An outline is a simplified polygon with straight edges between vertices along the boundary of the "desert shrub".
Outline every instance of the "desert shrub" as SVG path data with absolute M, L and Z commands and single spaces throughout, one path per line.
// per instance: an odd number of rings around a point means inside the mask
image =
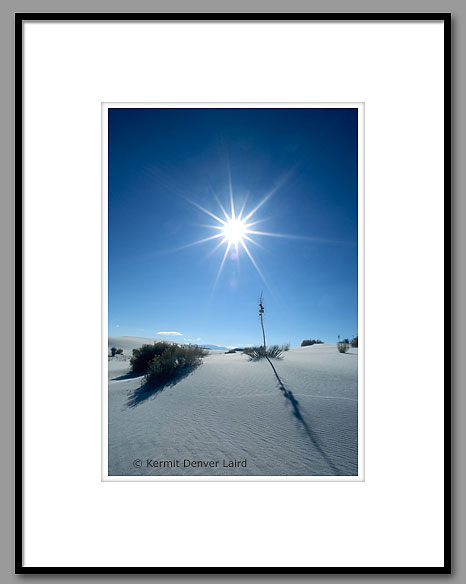
M 284 349 L 276 345 L 265 348 L 262 346 L 256 347 L 252 347 L 244 349 L 243 353 L 247 355 L 250 359 L 256 361 L 265 358 L 281 358 L 282 353 Z
M 144 373 L 148 370 L 149 364 L 155 356 L 161 355 L 164 351 L 172 346 L 171 343 L 160 341 L 162 342 L 155 342 L 153 345 L 145 344 L 139 348 L 133 349 L 130 361 L 131 367 L 131 371 L 136 374 Z
M 123 354 L 123 349 L 121 348 L 111 347 L 110 351 L 111 353 L 111 355 L 109 356 L 114 357 L 115 355 L 119 355 Z
M 345 341 L 342 341 L 337 343 L 337 348 L 340 353 L 345 353 L 348 351 L 349 347 L 349 343 Z
M 166 385 L 168 383 L 172 382 L 200 365 L 203 356 L 208 355 L 207 351 L 195 345 L 180 345 L 169 345 L 163 350 L 161 354 L 155 355 L 149 363 L 147 371 L 143 381 L 143 385 L 149 388 Z
M 244 350 L 243 353 L 245 353 L 250 359 L 251 360 L 258 360 L 266 357 L 266 348 L 265 350 L 263 346 L 260 346 L 256 347 L 250 347 Z
M 352 348 L 357 348 L 358 346 L 358 336 L 357 336 L 352 339 L 350 344 Z
M 227 351 L 226 350 L 225 354 L 231 354 L 236 353 L 236 349 L 231 349 Z
M 301 344 L 302 347 L 307 346 L 311 346 L 315 344 L 323 344 L 323 342 L 321 340 L 317 339 L 309 339 L 307 340 L 303 340 Z
M 282 346 L 275 345 L 268 347 L 266 351 L 267 356 L 273 358 L 281 358 L 281 356 L 283 352 L 289 350 L 284 348 L 286 346 L 282 345 Z

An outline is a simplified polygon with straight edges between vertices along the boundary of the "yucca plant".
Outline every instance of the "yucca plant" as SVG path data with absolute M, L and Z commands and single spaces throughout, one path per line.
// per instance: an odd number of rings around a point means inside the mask
M 282 358 L 282 353 L 289 350 L 290 346 L 291 345 L 287 344 L 281 346 L 275 345 L 267 347 L 266 344 L 266 339 L 263 318 L 265 310 L 264 307 L 263 291 L 261 293 L 258 304 L 259 308 L 258 312 L 260 320 L 263 339 L 263 345 L 261 346 L 247 347 L 242 350 L 250 359 L 256 361 L 265 358 L 274 358 L 278 359 Z
M 264 351 L 266 348 L 266 342 L 264 326 L 263 321 L 264 308 L 263 301 L 263 293 L 262 291 L 260 296 L 259 303 L 259 314 L 261 325 L 263 337 L 263 343 Z
M 265 358 L 273 358 L 280 359 L 282 356 L 282 352 L 287 350 L 285 346 L 281 347 L 277 345 L 275 345 L 265 348 L 262 346 L 246 348 L 243 352 L 245 354 L 249 357 L 250 360 L 255 361 Z

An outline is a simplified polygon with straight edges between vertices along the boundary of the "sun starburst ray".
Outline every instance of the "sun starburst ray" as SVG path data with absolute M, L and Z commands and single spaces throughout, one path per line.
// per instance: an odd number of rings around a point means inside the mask
M 247 235 L 247 234 L 243 237 L 251 243 L 258 247 L 262 249 L 265 249 L 264 246 L 263 246 L 253 239 L 251 238 Z
M 249 228 L 254 226 L 258 224 L 266 222 L 266 221 L 270 219 L 267 218 L 261 218 L 263 219 L 259 219 L 252 222 L 247 223 L 247 227 Z
M 244 199 L 239 213 L 238 215 L 238 219 L 241 220 L 242 220 L 242 216 L 245 208 L 248 197 L 248 194 L 247 194 Z
M 230 249 L 231 247 L 231 242 L 229 242 L 227 246 L 221 263 L 218 271 L 216 279 L 214 283 L 214 289 L 215 289 L 221 274 L 227 257 Z
M 226 242 L 226 238 L 224 238 L 207 254 L 206 258 L 210 257 L 212 255 Z
M 209 224 L 211 225 L 205 224 L 196 224 L 197 226 L 206 228 L 220 230 L 224 228 L 224 225 L 215 225 Z
M 224 207 L 221 202 L 218 198 L 219 197 L 215 197 L 217 201 L 217 202 L 221 209 L 225 217 L 225 219 L 227 222 L 230 218 Z
M 353 243 L 348 241 L 334 240 L 323 238 L 308 236 L 304 236 L 289 234 L 277 233 L 265 232 L 253 230 L 248 230 L 249 235 L 250 234 L 271 237 L 281 238 L 285 239 L 296 240 L 309 241 L 317 243 L 328 244 L 346 244 L 350 245 Z
M 245 222 L 250 218 L 279 190 L 286 182 L 291 175 L 293 171 L 290 171 L 284 175 L 276 184 L 252 210 L 245 218 Z
M 265 196 L 249 213 L 245 218 L 245 222 L 246 221 L 254 215 L 279 189 L 284 181 L 282 181 L 282 182 L 272 189 Z
M 267 282 L 265 278 L 257 264 L 249 250 L 244 241 L 241 241 L 240 243 L 247 254 L 253 265 L 265 284 L 268 286 Z
M 195 246 L 218 238 L 223 236 L 224 238 L 224 233 L 219 233 L 209 237 L 187 244 L 178 248 L 179 250 Z
M 194 201 L 189 200 L 191 199 L 186 199 L 187 201 L 198 208 L 205 213 L 221 223 L 225 224 L 225 221 L 220 218 L 216 215 L 210 211 L 206 209 Z
M 233 196 L 232 182 L 231 175 L 231 170 L 229 162 L 228 164 L 228 177 L 229 187 L 230 201 L 231 213 L 231 217 L 234 221 L 235 217 L 235 212 Z

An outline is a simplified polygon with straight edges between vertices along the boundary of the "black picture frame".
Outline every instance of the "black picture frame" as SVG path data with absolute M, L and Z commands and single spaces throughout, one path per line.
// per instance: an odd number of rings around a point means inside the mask
M 451 168 L 451 34 L 452 22 L 451 13 L 225 13 L 107 13 L 15 13 L 15 249 L 15 283 L 17 299 L 23 287 L 23 233 L 22 218 L 23 166 L 22 162 L 23 144 L 23 115 L 22 106 L 23 84 L 23 24 L 27 21 L 121 21 L 200 21 L 237 22 L 252 21 L 259 22 L 352 21 L 400 22 L 415 21 L 444 21 L 444 134 L 445 146 L 444 155 L 445 255 L 445 337 L 444 354 L 446 366 L 444 375 L 445 385 L 444 443 L 445 449 L 444 488 L 445 492 L 444 505 L 444 567 L 356 567 L 320 568 L 258 567 L 188 568 L 160 567 L 156 568 L 134 567 L 26 567 L 23 563 L 23 515 L 22 496 L 23 474 L 23 399 L 22 395 L 23 379 L 23 314 L 22 303 L 17 300 L 15 310 L 15 443 L 15 573 L 20 574 L 451 574 L 452 565 L 451 518 L 451 351 Z

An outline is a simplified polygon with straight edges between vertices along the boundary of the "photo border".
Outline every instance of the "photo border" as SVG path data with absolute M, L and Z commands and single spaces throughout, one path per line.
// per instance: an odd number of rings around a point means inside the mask
M 23 429 L 22 410 L 23 324 L 22 303 L 17 302 L 15 306 L 15 431 L 16 450 L 15 455 L 15 561 L 16 573 L 27 574 L 224 574 L 451 574 L 451 338 L 451 100 L 451 13 L 207 13 L 116 13 L 15 13 L 15 249 L 15 285 L 17 292 L 23 289 L 23 248 L 22 205 L 23 181 L 22 177 L 23 135 L 22 106 L 23 84 L 23 23 L 27 21 L 132 21 L 172 21 L 183 22 L 202 21 L 233 22 L 258 21 L 269 22 L 336 21 L 444 21 L 444 133 L 445 143 L 444 158 L 445 252 L 445 334 L 444 355 L 447 366 L 444 372 L 445 387 L 444 440 L 445 467 L 444 472 L 444 567 L 396 567 L 280 568 L 226 568 L 222 570 L 214 568 L 194 568 L 96 567 L 85 568 L 81 567 L 24 567 L 22 550 L 23 534 L 22 486 L 23 476 Z

